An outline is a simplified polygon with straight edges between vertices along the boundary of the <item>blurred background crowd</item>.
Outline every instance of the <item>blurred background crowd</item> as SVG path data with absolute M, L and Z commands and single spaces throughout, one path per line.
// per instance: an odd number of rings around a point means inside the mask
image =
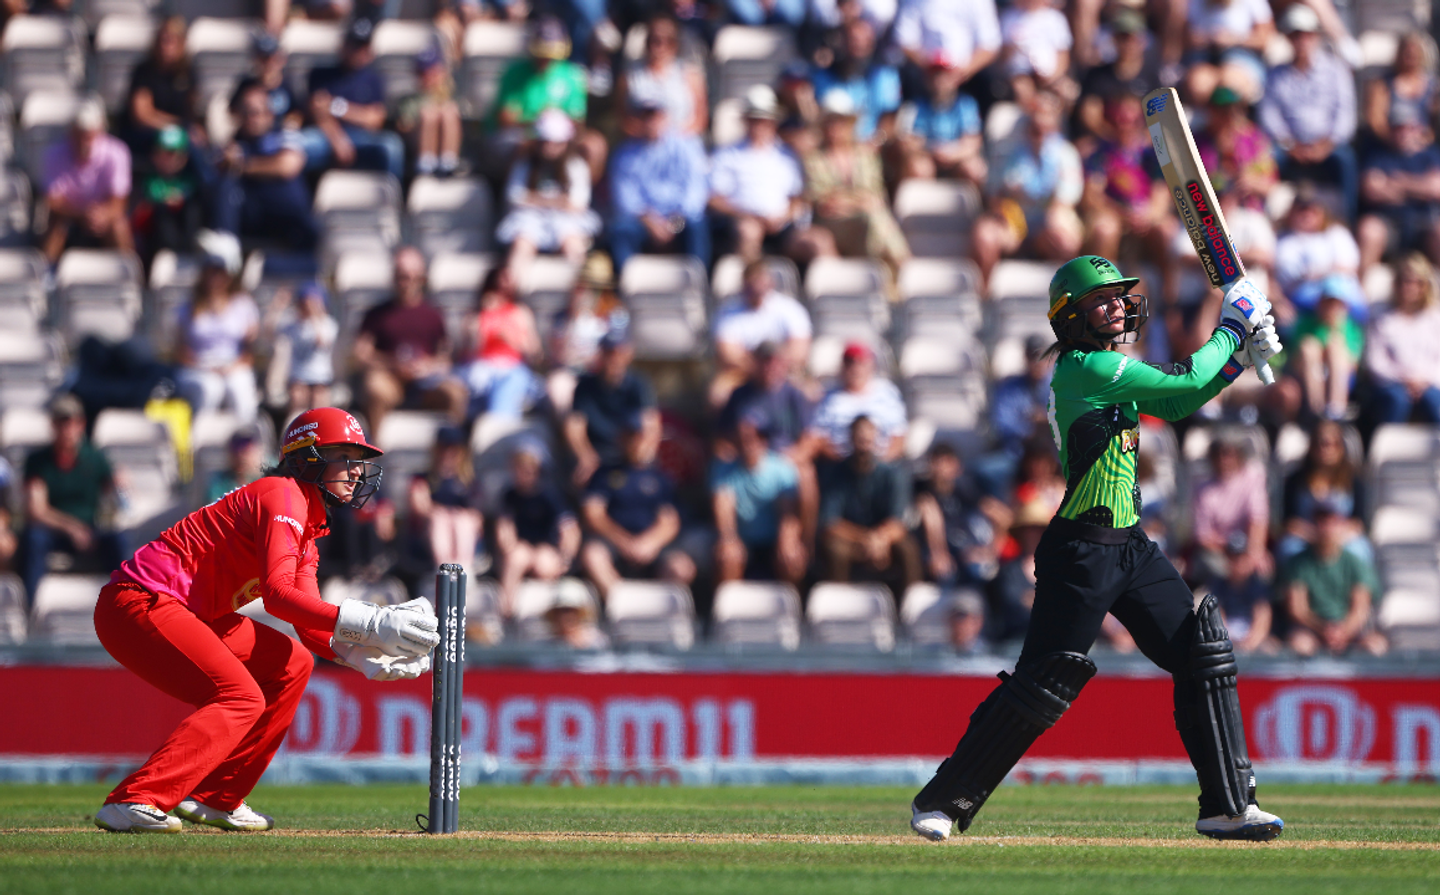
M 1049 424 L 1046 289 L 1056 265 L 1080 253 L 1104 254 L 1141 280 L 1153 318 L 1128 352 L 1157 364 L 1190 354 L 1211 335 L 1221 306 L 1174 214 L 1144 123 L 1142 96 L 1162 84 L 1179 89 L 1242 258 L 1274 302 L 1286 348 L 1270 390 L 1248 376 L 1189 421 L 1142 420 L 1143 524 L 1200 591 L 1218 594 L 1239 650 L 1309 656 L 1440 648 L 1440 566 L 1436 550 L 1440 405 L 1440 153 L 1434 135 L 1440 93 L 1429 3 L 1392 0 L 4 0 L 0 60 L 0 487 L 0 641 L 86 641 L 95 579 L 181 514 L 259 476 L 287 418 L 317 404 L 350 407 L 387 454 L 383 498 L 360 512 L 336 511 L 320 562 L 327 599 L 425 594 L 441 562 L 471 570 L 471 639 L 689 648 L 696 640 L 975 651 L 1014 648 L 1033 600 L 1033 548 L 1066 490 Z M 1135 649 L 1115 623 L 1104 643 Z

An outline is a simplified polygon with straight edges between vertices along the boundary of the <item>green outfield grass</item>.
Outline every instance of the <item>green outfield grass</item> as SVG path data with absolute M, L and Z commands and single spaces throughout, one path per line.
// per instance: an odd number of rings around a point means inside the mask
M 648 893 L 695 895 L 702 893 L 997 892 L 1009 895 L 1080 893 L 1243 893 L 1435 892 L 1440 889 L 1440 788 L 1433 786 L 1264 786 L 1263 804 L 1287 820 L 1285 836 L 1273 844 L 1213 843 L 1193 834 L 1194 794 L 1187 788 L 1006 787 L 995 796 L 969 834 L 938 845 L 908 835 L 908 790 L 876 788 L 478 788 L 463 790 L 460 836 L 432 837 L 417 834 L 413 815 L 427 805 L 424 786 L 261 787 L 249 801 L 277 818 L 284 829 L 262 834 L 230 834 L 192 828 L 172 837 L 101 834 L 89 820 L 106 792 L 102 786 L 0 786 L 0 893 L 215 893 L 259 895 L 436 895 L 443 892 Z

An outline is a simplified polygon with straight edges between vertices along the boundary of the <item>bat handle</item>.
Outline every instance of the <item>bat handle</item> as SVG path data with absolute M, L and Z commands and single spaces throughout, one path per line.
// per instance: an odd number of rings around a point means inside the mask
M 1254 364 L 1254 369 L 1262 384 L 1266 386 L 1270 386 L 1274 384 L 1275 378 L 1273 371 L 1268 362 L 1268 361 L 1254 356 L 1253 351 L 1251 357 Z

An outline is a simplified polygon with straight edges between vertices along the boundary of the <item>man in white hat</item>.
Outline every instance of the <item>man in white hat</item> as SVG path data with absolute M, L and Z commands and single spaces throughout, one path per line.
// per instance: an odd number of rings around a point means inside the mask
M 98 97 L 89 97 L 82 101 L 67 137 L 51 146 L 45 155 L 42 178 L 50 225 L 42 241 L 42 251 L 53 265 L 65 248 L 73 245 L 133 250 L 133 237 L 126 214 L 126 207 L 131 188 L 131 155 L 124 143 L 106 132 L 106 117 L 103 104 Z

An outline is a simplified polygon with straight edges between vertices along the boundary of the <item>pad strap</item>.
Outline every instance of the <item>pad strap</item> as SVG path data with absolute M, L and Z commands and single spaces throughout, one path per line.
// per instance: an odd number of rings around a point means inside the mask
M 1036 662 L 1017 668 L 1014 674 L 999 674 L 1002 682 L 972 714 L 970 724 L 951 757 L 941 764 L 936 774 L 915 799 L 916 806 L 923 811 L 941 811 L 956 820 L 960 831 L 967 829 L 983 804 L 1041 733 L 1053 726 L 1070 706 L 1088 680 L 1097 672 L 1094 664 L 1086 655 L 1070 652 L 1057 652 L 1042 657 Z
M 1237 669 L 1232 644 L 1223 623 L 1216 598 L 1207 594 L 1196 610 L 1196 630 L 1190 653 L 1187 674 L 1175 676 L 1175 722 L 1201 784 L 1201 814 L 1222 812 L 1231 816 L 1243 814 L 1252 798 L 1254 779 L 1248 753 L 1237 689 Z

